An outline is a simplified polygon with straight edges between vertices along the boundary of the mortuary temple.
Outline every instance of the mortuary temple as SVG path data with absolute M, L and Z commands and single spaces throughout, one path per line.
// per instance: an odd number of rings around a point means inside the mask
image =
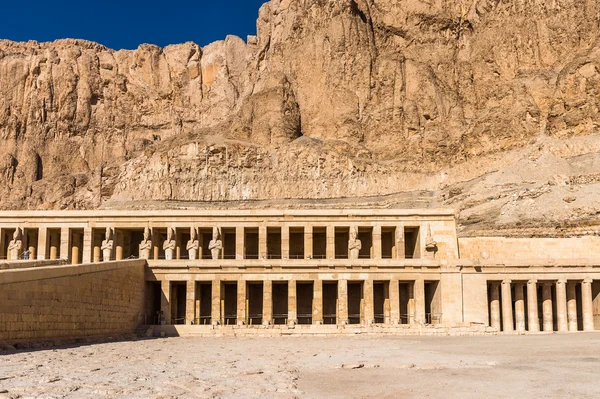
M 81 268 L 143 261 L 143 300 L 137 312 L 137 325 L 156 325 L 157 331 L 171 325 L 180 334 L 211 333 L 233 329 L 279 329 L 325 333 L 357 332 L 405 333 L 425 328 L 450 330 L 458 328 L 490 332 L 586 331 L 600 329 L 600 237 L 551 238 L 458 237 L 454 211 L 445 209 L 410 209 L 240 210 L 97 211 L 0 211 L 0 258 L 19 263 L 25 249 L 36 261 L 58 261 Z

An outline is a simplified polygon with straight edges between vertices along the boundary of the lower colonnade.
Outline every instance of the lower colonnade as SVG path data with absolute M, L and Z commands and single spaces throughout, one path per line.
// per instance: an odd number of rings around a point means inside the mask
M 413 281 L 345 280 L 247 280 L 215 280 L 163 281 L 151 283 L 153 313 L 149 324 L 178 324 L 223 326 L 320 325 L 405 325 L 442 324 L 442 317 L 439 281 L 417 280 Z
M 542 280 L 532 279 L 525 281 L 513 281 L 508 279 L 500 281 L 488 282 L 489 325 L 499 331 L 540 332 L 595 331 L 594 308 L 593 281 L 590 277 L 579 280 L 569 280 L 565 279 L 551 280 Z

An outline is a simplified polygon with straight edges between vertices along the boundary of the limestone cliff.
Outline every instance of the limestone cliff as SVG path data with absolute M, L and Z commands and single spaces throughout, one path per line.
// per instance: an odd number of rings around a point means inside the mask
M 452 206 L 458 210 L 464 232 L 517 228 L 596 228 L 599 216 L 600 160 L 600 5 L 594 0 L 452 0 L 272 0 L 262 7 L 257 20 L 258 35 L 245 41 L 233 36 L 200 49 L 194 42 L 160 48 L 146 44 L 133 51 L 116 51 L 85 41 L 68 39 L 49 43 L 0 41 L 0 207 L 6 209 L 87 209 L 101 207 L 172 206 L 200 206 L 206 201 L 288 200 L 289 206 L 302 206 L 299 200 L 348 198 L 346 202 L 404 206 Z

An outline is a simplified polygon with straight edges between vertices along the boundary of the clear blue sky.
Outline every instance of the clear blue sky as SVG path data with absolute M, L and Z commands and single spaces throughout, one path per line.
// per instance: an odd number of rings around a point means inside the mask
M 135 49 L 142 43 L 149 43 L 161 46 L 189 41 L 193 41 L 203 46 L 217 40 L 224 39 L 226 35 L 233 34 L 241 37 L 245 40 L 247 35 L 256 33 L 256 22 L 259 7 L 267 0 L 197 0 L 193 1 L 183 0 L 164 1 L 152 0 L 117 1 L 113 0 L 2 0 L 0 14 L 0 38 L 18 41 L 36 40 L 41 41 L 52 41 L 59 38 L 77 38 L 91 40 L 115 49 Z

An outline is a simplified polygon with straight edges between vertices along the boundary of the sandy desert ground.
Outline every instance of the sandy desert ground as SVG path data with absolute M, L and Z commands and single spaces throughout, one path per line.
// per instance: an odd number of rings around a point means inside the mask
M 27 351 L 0 352 L 0 398 L 329 398 L 512 398 L 516 397 L 559 398 L 599 397 L 600 333 L 578 333 L 558 335 L 447 337 L 354 337 L 238 338 L 167 338 L 66 347 Z

